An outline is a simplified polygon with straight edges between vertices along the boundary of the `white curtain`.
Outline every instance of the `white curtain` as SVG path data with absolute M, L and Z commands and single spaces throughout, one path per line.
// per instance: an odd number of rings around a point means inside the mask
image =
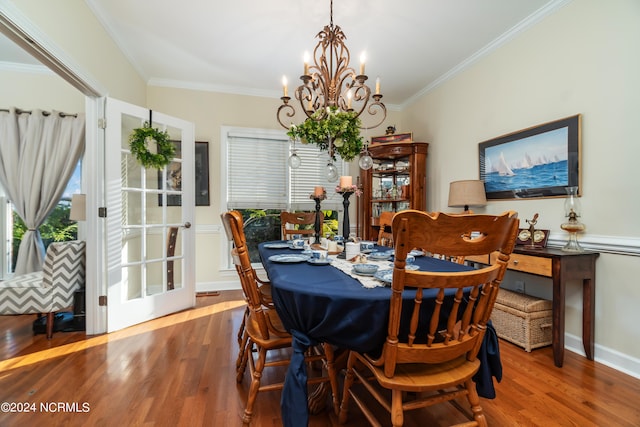
M 22 274 L 42 270 L 44 258 L 44 248 L 38 228 L 57 204 L 84 150 L 85 138 L 85 114 L 68 115 L 55 111 L 48 113 L 35 109 L 30 113 L 11 107 L 8 112 L 0 109 L 0 182 L 13 204 L 16 212 L 24 221 L 28 229 L 22 238 L 16 263 L 15 274 Z

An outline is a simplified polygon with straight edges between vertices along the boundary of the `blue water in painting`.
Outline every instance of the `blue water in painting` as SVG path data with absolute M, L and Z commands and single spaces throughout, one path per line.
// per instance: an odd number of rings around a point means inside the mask
M 568 162 L 564 160 L 557 162 L 538 165 L 529 168 L 517 169 L 513 169 L 514 175 L 509 176 L 501 175 L 497 172 L 486 173 L 483 178 L 485 182 L 485 188 L 487 192 L 509 191 L 517 189 L 541 188 L 568 185 Z

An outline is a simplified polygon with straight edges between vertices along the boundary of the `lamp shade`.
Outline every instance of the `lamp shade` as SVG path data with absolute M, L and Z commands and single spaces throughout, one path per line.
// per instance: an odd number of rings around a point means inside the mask
M 72 196 L 71 207 L 69 216 L 70 220 L 79 221 L 86 221 L 86 194 L 73 194 Z
M 485 193 L 484 182 L 479 180 L 462 180 L 460 181 L 454 181 L 450 183 L 449 197 L 448 202 L 448 207 L 464 207 L 465 211 L 469 211 L 469 206 L 485 206 L 487 202 Z

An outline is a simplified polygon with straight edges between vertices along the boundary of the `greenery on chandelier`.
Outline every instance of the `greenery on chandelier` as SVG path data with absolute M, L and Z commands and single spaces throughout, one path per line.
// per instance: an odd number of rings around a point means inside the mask
M 145 122 L 143 127 L 134 129 L 133 133 L 129 136 L 129 144 L 132 155 L 136 158 L 139 163 L 146 168 L 153 168 L 161 170 L 165 166 L 169 164 L 173 159 L 175 154 L 175 145 L 170 139 L 168 132 L 159 130 L 158 128 L 152 128 L 149 122 Z M 157 148 L 156 153 L 149 151 L 149 145 L 155 143 Z
M 292 125 L 287 134 L 289 137 L 298 139 L 303 143 L 312 143 L 317 145 L 321 150 L 328 151 L 333 160 L 336 160 L 335 155 L 336 153 L 345 161 L 351 161 L 361 152 L 363 144 L 363 140 L 360 134 L 361 121 L 355 113 L 351 112 L 339 111 L 333 106 L 329 111 L 326 117 L 321 118 L 325 112 L 321 110 L 316 111 L 312 116 L 308 118 L 300 125 Z M 333 147 L 333 153 L 329 150 Z

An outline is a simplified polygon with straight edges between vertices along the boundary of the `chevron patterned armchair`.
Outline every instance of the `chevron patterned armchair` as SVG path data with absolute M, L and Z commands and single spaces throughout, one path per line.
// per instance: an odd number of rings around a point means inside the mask
M 0 315 L 39 314 L 47 314 L 47 339 L 52 337 L 55 312 L 70 308 L 73 304 L 74 292 L 85 286 L 85 241 L 68 241 L 66 242 L 53 242 L 48 246 L 42 271 L 25 274 L 0 282 Z

